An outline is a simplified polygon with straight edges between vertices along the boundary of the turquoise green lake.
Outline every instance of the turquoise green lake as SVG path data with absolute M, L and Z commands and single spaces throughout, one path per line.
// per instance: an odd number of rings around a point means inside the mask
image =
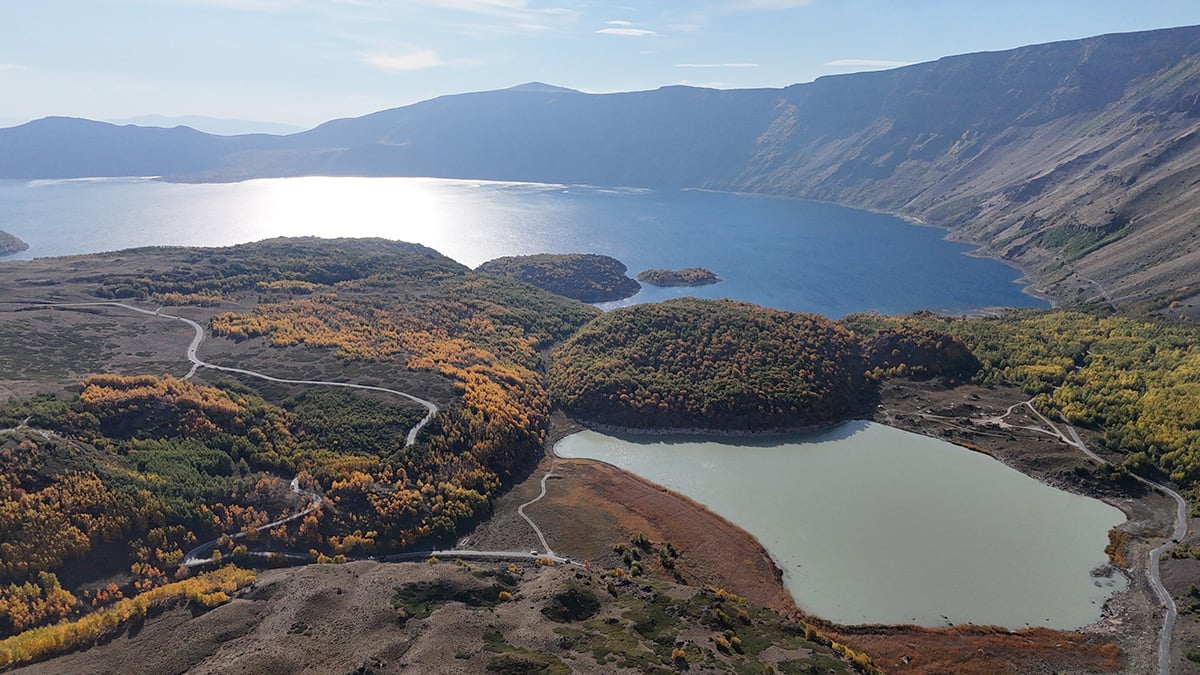
M 749 439 L 604 434 L 584 430 L 557 443 L 556 452 L 563 457 L 602 460 L 688 496 L 754 535 L 775 559 L 796 602 L 803 610 L 842 624 L 916 624 L 930 626 L 971 623 L 1021 628 L 1031 625 L 1074 630 L 1099 620 L 1103 603 L 1129 583 L 1121 572 L 1105 572 L 1107 531 L 1126 520 L 1121 511 L 1105 503 L 1052 488 L 989 457 L 940 441 L 871 422 L 852 422 L 825 433 Z

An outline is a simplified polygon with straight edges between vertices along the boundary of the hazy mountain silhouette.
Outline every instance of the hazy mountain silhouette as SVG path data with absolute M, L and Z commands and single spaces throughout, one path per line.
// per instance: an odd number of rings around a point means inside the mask
M 409 175 L 676 188 L 697 187 L 819 199 L 898 213 L 953 228 L 955 235 L 981 243 L 989 253 L 1017 262 L 1062 296 L 1078 288 L 1095 295 L 1098 280 L 1110 295 L 1145 295 L 1200 283 L 1200 251 L 1193 184 L 1200 175 L 1200 26 L 1107 36 L 947 58 L 892 70 L 826 77 L 785 88 L 723 91 L 678 86 L 643 92 L 594 95 L 535 82 L 503 90 L 447 96 L 351 119 L 334 120 L 292 136 L 212 136 L 186 129 L 123 127 L 79 120 L 47 119 L 0 131 L 0 178 L 138 175 L 164 175 L 179 180 L 233 180 L 252 177 L 308 175 Z
M 106 120 L 114 124 L 171 128 L 178 126 L 185 126 L 206 133 L 226 136 L 259 133 L 282 135 L 297 133 L 306 129 L 295 125 L 281 123 L 191 115 L 182 116 L 145 115 L 131 118 Z
M 218 168 L 227 165 L 234 153 L 251 149 L 260 150 L 268 148 L 278 137 L 259 135 L 228 137 L 206 134 L 187 127 L 170 128 L 123 126 L 74 118 L 49 117 L 8 129 L 0 129 L 0 178 L 64 178 L 106 176 L 146 176 L 177 175 Z

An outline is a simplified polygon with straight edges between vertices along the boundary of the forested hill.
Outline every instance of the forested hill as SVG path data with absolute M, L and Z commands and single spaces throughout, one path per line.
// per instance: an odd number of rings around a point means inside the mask
M 478 274 L 424 246 L 381 240 L 296 238 L 217 248 L 144 248 L 94 255 L 21 261 L 0 266 L 0 391 L 10 392 L 0 402 L 0 639 L 107 605 L 127 593 L 163 586 L 197 543 L 220 538 L 218 556 L 246 557 L 248 546 L 291 551 L 315 561 L 393 552 L 454 541 L 488 512 L 495 497 L 541 457 L 550 403 L 540 353 L 600 313 L 595 308 L 504 277 Z M 202 322 L 204 341 L 190 348 L 228 366 L 164 376 L 151 369 L 187 372 L 187 326 L 163 318 L 175 314 Z M 299 486 L 323 496 L 325 508 L 243 539 L 220 535 L 247 532 L 297 510 Z M 438 401 L 440 409 L 411 441 L 407 435 L 426 412 L 398 391 Z M 252 366 L 285 378 L 266 385 L 247 374 Z M 83 305 L 48 306 L 46 298 L 70 298 Z M 0 669 L 10 662 L 10 645 L 0 645 Z M 125 573 L 124 590 L 103 585 Z M 274 385 L 304 379 L 298 390 Z M 370 393 L 345 385 L 368 384 Z
M 627 428 L 700 429 L 730 431 L 757 431 L 804 428 L 838 422 L 862 407 L 870 395 L 859 344 L 851 333 L 819 315 L 790 313 L 735 301 L 683 298 L 616 309 L 597 317 L 555 350 L 549 377 L 553 402 L 569 414 L 590 421 Z
M 780 89 L 722 91 L 670 86 L 655 91 L 594 95 L 542 85 L 451 96 L 327 124 L 293 136 L 213 137 L 186 129 L 147 129 L 56 118 L 0 131 L 0 179 L 140 174 L 199 181 L 294 175 L 409 175 L 676 188 L 697 187 L 820 199 L 907 215 L 945 226 L 994 255 L 1021 265 L 1042 285 L 1062 298 L 1099 297 L 1118 300 L 1173 293 L 1181 297 L 1200 291 L 1200 227 L 1193 218 L 1200 151 L 1200 26 L 1099 37 L 947 58 L 888 71 L 828 77 Z

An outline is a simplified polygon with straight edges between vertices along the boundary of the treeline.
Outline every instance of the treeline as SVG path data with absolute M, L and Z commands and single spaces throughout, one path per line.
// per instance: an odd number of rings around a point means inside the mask
M 130 540 L 138 577 L 159 581 L 173 574 L 187 544 L 222 533 L 254 528 L 298 505 L 276 474 L 309 476 L 336 508 L 277 535 L 276 543 L 335 554 L 400 549 L 430 537 L 448 539 L 486 510 L 502 481 L 525 467 L 541 450 L 549 407 L 538 352 L 597 313 L 595 309 L 540 292 L 523 307 L 505 304 L 531 291 L 506 280 L 469 276 L 438 281 L 445 297 L 412 304 L 381 302 L 375 293 L 322 298 L 262 307 L 255 317 L 295 320 L 283 334 L 338 345 L 346 357 L 378 359 L 403 356 L 411 367 L 434 370 L 457 380 L 463 398 L 439 413 L 416 446 L 404 449 L 408 429 L 425 413 L 407 404 L 390 404 L 346 392 L 308 392 L 289 404 L 292 410 L 272 405 L 240 385 L 219 389 L 164 376 L 95 375 L 84 381 L 76 399 L 44 398 L 2 406 L 0 419 L 58 432 L 57 441 L 24 432 L 8 435 L 0 452 L 0 582 L 22 583 L 86 557 L 102 544 Z M 355 317 L 333 328 L 321 322 L 324 310 Z M 226 315 L 216 325 L 236 324 L 239 317 Z M 408 329 L 371 331 L 373 326 L 400 326 Z
M 823 317 L 769 309 L 742 302 L 687 298 L 612 310 L 594 320 L 555 350 L 550 379 L 554 402 L 570 414 L 595 422 L 633 428 L 771 429 L 801 427 L 840 420 L 853 412 L 869 395 L 861 349 L 851 333 Z
M 102 375 L 85 379 L 79 397 L 63 400 L 44 396 L 29 402 L 4 404 L 2 418 L 28 419 L 32 429 L 9 432 L 0 439 L 0 637 L 115 602 L 128 594 L 147 590 L 176 579 L 186 549 L 217 534 L 247 530 L 300 507 L 300 501 L 275 473 L 325 466 L 320 460 L 333 454 L 296 439 L 298 424 L 291 414 L 248 393 L 204 387 L 168 377 Z M 66 571 L 75 579 L 126 572 L 128 583 L 86 592 L 61 588 L 58 575 Z M 102 562 L 83 562 L 103 551 Z
M 386 273 L 339 285 L 337 292 L 260 305 L 252 313 L 219 315 L 212 320 L 213 332 L 237 339 L 264 337 L 273 345 L 303 344 L 336 349 L 341 357 L 368 360 L 403 359 L 409 368 L 437 372 L 454 380 L 462 394 L 459 402 L 442 410 L 428 427 L 420 443 L 399 456 L 375 466 L 361 466 L 350 476 L 329 484 L 344 529 L 361 549 L 408 546 L 425 537 L 450 538 L 489 507 L 492 496 L 505 479 L 524 468 L 541 452 L 550 407 L 538 351 L 567 336 L 598 312 L 587 306 L 504 278 L 469 274 L 433 275 L 419 283 L 410 278 L 400 284 Z
M 219 570 L 151 589 L 130 598 L 117 600 L 110 606 L 71 621 L 29 630 L 0 641 L 0 669 L 31 662 L 91 645 L 117 631 L 129 621 L 143 619 L 153 610 L 181 602 L 187 602 L 203 609 L 215 607 L 229 601 L 231 593 L 250 584 L 256 577 L 254 572 L 228 566 Z
M 1200 329 L 1191 324 L 1146 320 L 1104 313 L 1077 311 L 1019 311 L 996 317 L 953 319 L 926 314 L 906 317 L 849 316 L 842 323 L 863 335 L 889 330 L 931 329 L 956 335 L 983 363 L 974 380 L 982 384 L 1011 383 L 1022 387 L 1042 410 L 1052 415 L 1063 414 L 1070 422 L 1096 430 L 1104 447 L 1124 454 L 1127 467 L 1141 471 L 1158 471 L 1189 490 L 1192 500 L 1200 497 L 1200 347 Z
M 466 268 L 431 249 L 415 244 L 379 239 L 280 238 L 230 247 L 214 248 L 152 248 L 101 255 L 97 258 L 122 256 L 122 270 L 114 272 L 110 267 L 92 278 L 82 277 L 77 281 L 92 281 L 97 284 L 96 295 L 100 297 L 153 299 L 169 304 L 215 304 L 224 295 L 249 291 L 257 291 L 282 295 L 310 293 L 315 289 L 387 272 L 421 276 L 443 273 L 462 273 Z M 155 265 L 156 258 L 171 259 L 171 265 Z
M 863 340 L 863 345 L 867 366 L 875 377 L 898 376 L 917 379 L 943 377 L 958 381 L 968 381 L 982 368 L 982 364 L 974 354 L 959 338 L 924 326 L 901 325 L 880 330 L 872 336 Z
M 405 448 L 406 432 L 426 413 L 411 403 L 343 391 L 311 390 L 275 406 L 237 382 L 208 387 L 170 377 L 98 375 L 87 378 L 73 398 L 42 397 L 0 405 L 0 428 L 29 425 L 0 439 L 0 636 L 107 606 L 175 579 L 185 550 L 223 533 L 246 532 L 245 538 L 220 537 L 217 554 L 236 561 L 253 549 L 290 550 L 324 560 L 449 541 L 488 510 L 496 489 L 540 454 L 549 408 L 540 352 L 599 313 L 594 308 L 506 279 L 479 275 L 422 247 L 379 242 L 335 242 L 311 271 L 301 261 L 313 242 L 281 242 L 198 252 L 176 266 L 209 270 L 175 291 L 171 279 L 150 278 L 144 293 L 250 291 L 268 299 L 253 312 L 217 316 L 212 329 L 240 340 L 262 336 L 274 344 L 300 344 L 333 349 L 344 359 L 401 360 L 411 368 L 435 371 L 456 381 L 462 398 L 445 406 L 412 447 Z M 254 529 L 309 504 L 287 485 L 294 474 L 303 488 L 325 494 L 325 506 L 301 519 L 255 534 Z M 64 571 L 73 579 L 125 571 L 129 582 L 85 592 L 59 584 Z M 181 251 L 148 251 L 158 265 Z

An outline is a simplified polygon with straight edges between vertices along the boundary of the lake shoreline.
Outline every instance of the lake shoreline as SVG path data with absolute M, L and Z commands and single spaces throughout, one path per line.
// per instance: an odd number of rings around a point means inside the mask
M 802 609 L 840 624 L 917 624 L 921 625 L 996 624 L 1014 630 L 1029 625 L 1075 630 L 1102 619 L 1099 606 L 1127 584 L 1124 576 L 1096 584 L 1092 571 L 1104 566 L 1108 530 L 1129 520 L 1123 512 L 1107 504 L 1057 489 L 1025 474 L 937 439 L 875 422 L 847 422 L 830 434 L 799 434 L 776 443 L 743 445 L 709 437 L 659 443 L 651 436 L 582 435 L 559 441 L 554 450 L 557 457 L 602 460 L 681 493 L 752 533 L 783 569 L 787 586 Z M 792 490 L 804 498 L 783 511 L 765 495 Z M 878 542 L 892 542 L 886 562 L 873 555 Z M 989 520 L 986 513 L 1007 512 L 1005 520 Z M 1042 569 L 1038 575 L 1022 574 L 1021 567 Z M 1029 547 L 1030 535 L 1049 545 Z M 946 511 L 947 502 L 960 506 Z
M 983 243 L 959 236 L 948 226 L 930 222 L 914 215 L 843 202 L 805 197 L 796 197 L 778 194 L 704 188 L 683 188 L 684 191 L 692 191 L 791 201 L 803 201 L 857 210 L 896 218 L 917 226 L 940 230 L 944 232 L 943 240 L 974 246 L 974 250 L 966 252 L 967 256 L 996 261 L 1022 274 L 1013 282 L 1022 285 L 1022 293 L 1036 299 L 1048 303 L 1053 309 L 1063 304 L 1063 299 L 1038 287 L 1036 277 L 1031 269 L 985 252 Z M 975 311 L 985 311 L 989 308 Z
M 742 531 L 750 550 L 758 550 L 772 562 L 775 594 L 781 594 L 795 605 L 799 620 L 816 625 L 821 631 L 854 648 L 867 650 L 880 664 L 894 662 L 898 668 L 902 657 L 921 655 L 913 664 L 930 662 L 968 664 L 978 672 L 1002 670 L 1020 672 L 1053 664 L 1055 670 L 1105 672 L 1128 668 L 1130 662 L 1139 663 L 1141 639 L 1129 636 L 1130 629 L 1143 623 L 1136 617 L 1150 610 L 1138 605 L 1139 590 L 1133 585 L 1106 601 L 1098 621 L 1076 630 L 1067 631 L 1036 627 L 1015 630 L 970 624 L 959 624 L 952 627 L 926 627 L 908 624 L 881 625 L 877 624 L 840 625 L 808 611 L 798 603 L 784 584 L 781 566 L 755 537 L 698 502 L 680 494 L 705 518 L 714 518 Z M 589 427 L 556 411 L 545 444 L 551 461 L 608 467 L 616 474 L 641 484 L 647 480 L 603 461 L 590 459 L 558 459 L 553 449 L 560 439 Z M 716 560 L 737 559 L 746 554 L 741 548 L 706 551 L 706 556 Z M 725 588 L 736 589 L 745 572 L 736 572 L 724 582 Z M 677 491 L 649 482 L 664 492 L 679 495 Z M 686 552 L 689 541 L 675 540 Z M 983 664 L 996 664 L 995 668 Z
M 961 425 L 959 408 L 965 401 L 997 415 L 1027 396 L 1013 387 L 985 387 L 966 385 L 947 390 L 912 382 L 893 381 L 882 391 L 883 407 L 877 411 L 876 420 L 895 427 L 962 446 L 964 441 L 978 446 L 1004 465 L 1051 487 L 1101 501 L 1120 510 L 1127 520 L 1112 531 L 1125 539 L 1110 556 L 1110 564 L 1130 580 L 1128 587 L 1105 601 L 1098 620 L 1071 633 L 1118 640 L 1134 666 L 1126 666 L 1123 672 L 1150 672 L 1154 659 L 1147 649 L 1156 643 L 1159 605 L 1147 583 L 1147 559 L 1149 550 L 1157 541 L 1160 530 L 1174 515 L 1174 504 L 1152 493 L 1128 494 L 1113 486 L 1080 479 L 1079 469 L 1092 467 L 1091 461 L 1076 449 L 1061 445 L 1045 446 L 1046 438 L 1014 428 L 997 436 L 986 427 Z M 1171 562 L 1164 557 L 1164 569 Z
M 721 429 L 708 429 L 696 427 L 659 428 L 643 428 L 604 424 L 576 418 L 570 418 L 584 429 L 615 435 L 657 437 L 673 436 L 690 437 L 716 437 L 736 439 L 765 439 L 782 436 L 816 434 L 834 429 L 846 424 L 858 421 L 866 422 L 871 420 L 864 418 L 853 417 L 838 421 L 804 426 L 755 430 Z
M 704 196 L 696 192 L 497 181 L 400 177 L 386 178 L 306 177 L 250 180 L 234 183 L 181 184 L 135 178 L 102 181 L 0 182 L 0 204 L 21 205 L 9 230 L 27 228 L 31 250 L 13 256 L 19 260 L 154 246 L 216 247 L 283 236 L 337 236 L 380 237 L 426 245 L 471 268 L 493 258 L 551 251 L 587 251 L 611 256 L 636 269 L 700 266 L 722 271 L 723 283 L 702 287 L 646 287 L 639 295 L 614 304 L 653 301 L 687 294 L 702 297 L 729 297 L 769 307 L 836 317 L 863 310 L 902 315 L 925 307 L 956 314 L 990 306 L 1046 307 L 1012 282 L 1020 275 L 1012 266 L 986 258 L 971 262 L 962 244 L 945 241 L 942 233 L 927 233 L 852 207 L 829 206 L 810 200 L 780 199 L 765 195 Z M 824 268 L 844 259 L 841 279 Z

